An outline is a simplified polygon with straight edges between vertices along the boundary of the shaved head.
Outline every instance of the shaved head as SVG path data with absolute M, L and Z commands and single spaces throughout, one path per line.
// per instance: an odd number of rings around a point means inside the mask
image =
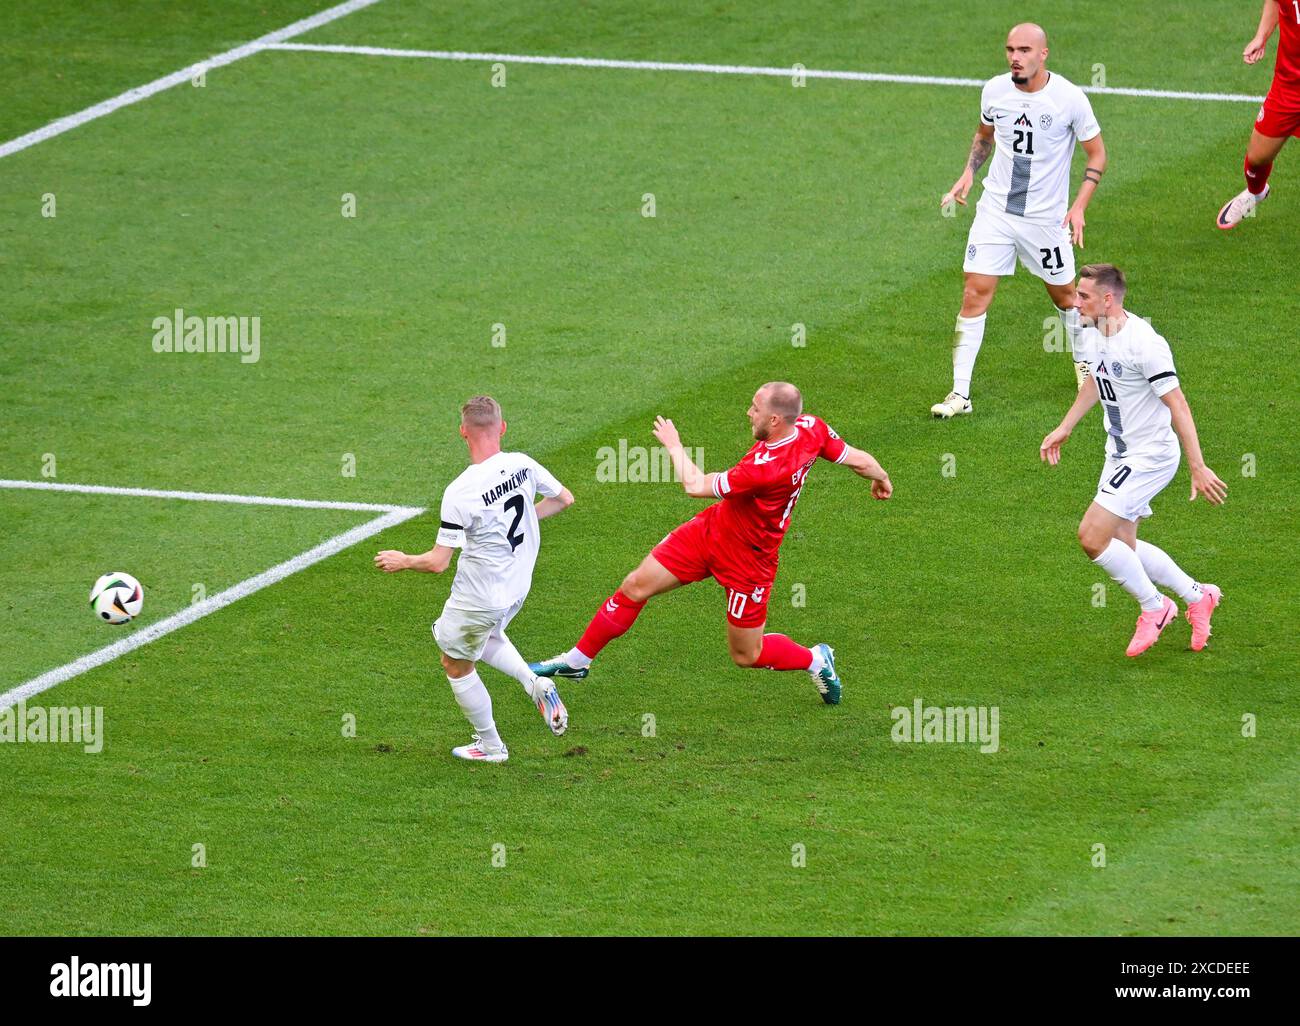
M 778 416 L 787 423 L 792 423 L 802 412 L 802 397 L 798 388 L 789 382 L 769 382 L 760 388 L 768 413 Z
M 1013 27 L 1008 36 L 1008 42 L 1014 40 L 1025 43 L 1037 49 L 1045 49 L 1048 45 L 1047 35 L 1042 27 L 1034 23 L 1022 23 Z
M 795 431 L 794 423 L 802 412 L 802 397 L 798 388 L 789 382 L 768 382 L 760 387 L 753 396 L 747 415 L 751 425 L 753 437 L 760 442 L 772 438 L 782 439 Z
M 1043 87 L 1048 77 L 1044 67 L 1048 52 L 1048 43 L 1046 34 L 1042 27 L 1034 23 L 1022 23 L 1013 27 L 1008 34 L 1005 49 L 1013 84 L 1033 91 Z

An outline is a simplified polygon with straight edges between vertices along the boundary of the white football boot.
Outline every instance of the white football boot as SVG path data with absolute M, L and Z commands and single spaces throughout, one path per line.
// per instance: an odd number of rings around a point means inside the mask
M 569 721 L 567 709 L 560 697 L 552 681 L 543 677 L 535 677 L 528 690 L 530 696 L 552 733 L 557 736 L 563 735 L 567 729 Z
M 1253 216 L 1256 206 L 1270 195 L 1270 186 L 1266 184 L 1263 191 L 1257 195 L 1253 194 L 1248 190 L 1244 190 L 1228 202 L 1220 211 L 1217 220 L 1217 225 L 1220 229 L 1227 230 L 1234 228 L 1246 218 Z
M 455 757 L 466 760 L 496 763 L 502 763 L 508 760 L 508 748 L 503 744 L 498 748 L 489 748 L 481 739 L 479 735 L 474 733 L 470 744 L 453 748 L 452 753 Z
M 968 398 L 963 397 L 954 391 L 949 393 L 942 402 L 936 404 L 931 407 L 931 412 L 934 417 L 941 419 L 949 419 L 960 414 L 970 414 L 973 410 L 973 406 Z

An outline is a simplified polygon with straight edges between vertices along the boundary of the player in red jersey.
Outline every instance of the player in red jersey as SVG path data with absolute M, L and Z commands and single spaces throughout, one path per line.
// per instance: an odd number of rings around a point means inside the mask
M 1253 214 L 1257 205 L 1269 195 L 1268 179 L 1274 160 L 1290 136 L 1300 136 L 1300 0 L 1265 0 L 1257 32 L 1242 53 L 1246 64 L 1255 64 L 1264 56 L 1269 38 L 1275 27 L 1280 28 L 1273 82 L 1260 110 L 1247 147 L 1244 169 L 1247 188 L 1225 204 L 1219 212 L 1217 223 L 1220 229 L 1231 229 Z
M 538 676 L 586 677 L 591 662 L 609 641 L 627 632 L 650 597 L 711 576 L 726 590 L 729 651 L 738 666 L 809 672 L 826 704 L 839 704 L 842 684 L 835 672 L 832 648 L 822 643 L 809 650 L 782 634 L 764 633 L 768 601 L 777 571 L 778 551 L 811 468 L 819 458 L 847 466 L 871 482 L 872 496 L 883 501 L 893 494 L 889 477 L 872 455 L 849 446 L 819 418 L 803 413 L 800 390 L 786 382 L 769 382 L 755 392 L 748 414 L 755 443 L 741 461 L 725 473 L 705 473 L 686 456 L 673 421 L 657 417 L 653 434 L 666 449 L 688 496 L 719 499 L 658 544 L 597 612 L 574 648 L 554 659 L 529 665 Z

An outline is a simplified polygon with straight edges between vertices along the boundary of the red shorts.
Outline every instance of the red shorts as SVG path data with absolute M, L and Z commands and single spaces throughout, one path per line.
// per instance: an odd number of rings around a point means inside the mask
M 1288 93 L 1284 96 L 1278 96 L 1271 90 L 1261 107 L 1254 128 L 1262 135 L 1273 138 L 1300 137 L 1300 97 Z
M 705 511 L 673 531 L 651 551 L 654 558 L 679 580 L 690 583 L 712 576 L 727 592 L 727 618 L 729 623 L 742 628 L 755 628 L 765 625 L 767 604 L 776 574 L 777 562 L 775 557 L 744 551 L 733 543 L 729 545 L 711 537 L 709 510 Z

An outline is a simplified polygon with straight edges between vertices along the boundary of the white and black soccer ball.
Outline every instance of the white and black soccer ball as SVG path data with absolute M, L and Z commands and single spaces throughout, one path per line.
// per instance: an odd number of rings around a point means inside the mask
M 141 613 L 143 602 L 143 590 L 139 582 L 132 575 L 122 572 L 113 572 L 102 576 L 96 581 L 90 592 L 90 606 L 97 618 L 114 625 L 126 624 Z

